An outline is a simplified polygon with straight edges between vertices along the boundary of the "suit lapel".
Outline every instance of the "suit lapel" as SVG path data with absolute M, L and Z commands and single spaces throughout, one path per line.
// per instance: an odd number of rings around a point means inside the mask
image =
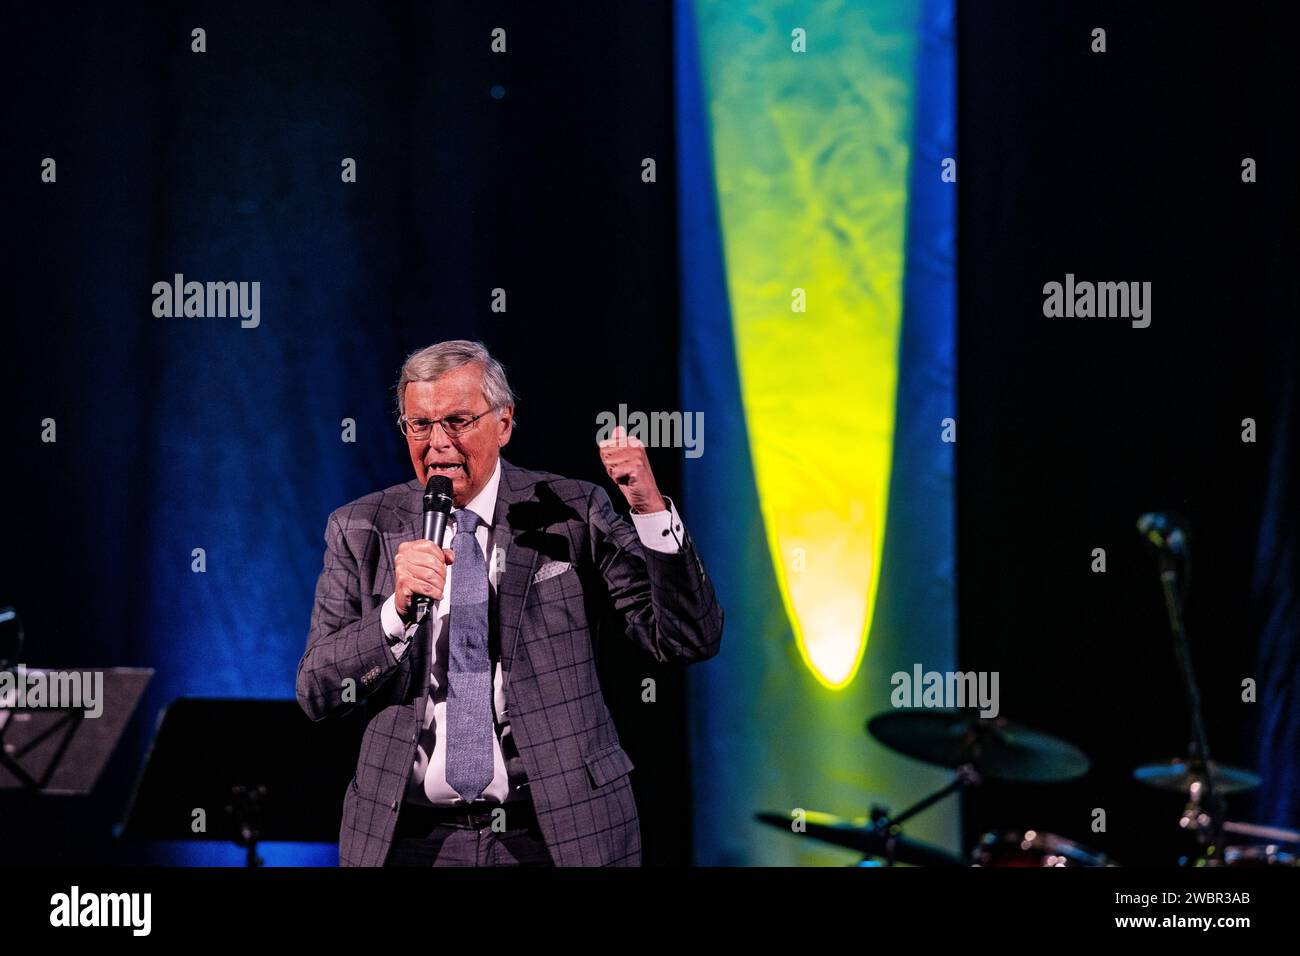
M 510 464 L 503 458 L 501 462 L 502 471 L 493 523 L 495 544 L 505 549 L 504 563 L 498 584 L 498 623 L 500 634 L 503 675 L 507 681 L 520 633 L 522 613 L 540 555 L 537 551 L 522 542 L 521 538 L 529 529 L 520 524 L 517 509 L 514 523 L 510 521 L 511 506 L 532 500 L 532 484 L 524 475 L 522 470 Z

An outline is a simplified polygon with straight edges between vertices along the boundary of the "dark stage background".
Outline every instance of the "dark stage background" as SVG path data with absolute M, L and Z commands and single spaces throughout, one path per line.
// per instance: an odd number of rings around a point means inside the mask
M 1184 755 L 1187 723 L 1154 558 L 1135 533 L 1135 518 L 1144 511 L 1175 510 L 1190 522 L 1193 548 L 1187 622 L 1215 758 L 1263 772 L 1262 794 L 1233 798 L 1229 817 L 1292 827 L 1300 825 L 1296 587 L 1295 438 L 1297 214 L 1297 64 L 1281 5 L 1050 4 L 962 3 L 959 13 L 960 251 L 958 500 L 960 657 L 963 668 L 1000 669 L 1004 716 L 1063 735 L 1081 745 L 1095 761 L 1088 779 L 1061 787 L 991 788 L 966 802 L 967 837 L 996 826 L 1047 829 L 1094 846 L 1126 864 L 1168 864 L 1178 853 L 1179 798 L 1140 789 L 1128 776 L 1139 763 Z M 1152 324 L 1144 330 L 1115 319 L 1046 319 L 1042 286 L 1069 273 L 1084 281 L 1152 281 Z M 1108 52 L 1089 52 L 1094 27 L 1107 29 Z M 1244 157 L 1258 161 L 1258 183 L 1241 182 Z M 1092 548 L 1106 549 L 1107 573 L 1091 573 Z M 1242 418 L 1257 421 L 1258 442 L 1242 443 Z M 1258 702 L 1242 702 L 1244 678 L 1258 680 Z M 1093 808 L 1106 809 L 1106 833 L 1091 832 Z
M 482 339 L 505 364 L 520 399 L 510 461 L 596 481 L 604 478 L 594 443 L 599 410 L 677 408 L 671 20 L 668 3 L 533 4 L 308 3 L 117 6 L 30 5 L 11 11 L 6 30 L 10 183 L 3 441 L 8 507 L 0 599 L 18 606 L 26 626 L 32 666 L 133 665 L 159 669 L 93 800 L 55 801 L 48 820 L 23 827 L 36 859 L 154 859 L 239 863 L 235 849 L 117 848 L 104 835 L 122 811 L 159 708 L 177 696 L 292 698 L 330 510 L 360 495 L 412 477 L 393 409 L 395 375 L 405 353 L 446 338 Z M 647 863 L 685 860 L 690 833 L 681 675 L 619 645 L 607 653 L 608 698 L 633 762 Z M 244 330 L 237 319 L 153 317 L 151 285 L 177 273 L 197 281 L 261 281 L 261 325 Z M 660 485 L 683 507 L 677 454 L 651 451 Z M 270 862 L 336 862 L 334 847 L 271 852 Z M 657 677 L 660 707 L 636 708 L 643 677 Z M 508 56 L 490 52 L 491 29 L 506 25 Z M 38 181 L 43 157 L 57 159 L 57 185 Z M 207 53 L 191 53 L 191 28 L 207 29 Z M 658 182 L 641 182 L 642 158 L 658 160 Z M 41 420 L 57 420 L 57 443 L 41 443 Z M 357 183 L 340 181 L 343 158 L 357 160 Z M 194 547 L 206 548 L 207 573 L 190 571 Z M 506 289 L 507 313 L 491 312 L 492 289 Z M 341 441 L 343 418 L 356 420 L 356 443 Z
M 505 362 L 521 401 L 510 461 L 600 481 L 594 422 L 600 410 L 679 408 L 671 15 L 668 3 L 384 4 L 292 3 L 125 7 L 28 5 L 9 11 L 6 32 L 6 316 L 1 433 L 8 512 L 0 561 L 0 600 L 21 610 L 34 666 L 153 666 L 159 671 L 93 799 L 55 801 L 20 827 L 1 804 L 0 830 L 14 859 L 239 863 L 233 847 L 121 846 L 111 840 L 161 708 L 177 696 L 291 698 L 331 509 L 411 475 L 393 410 L 392 384 L 405 353 L 444 338 L 480 338 Z M 1060 787 L 990 788 L 965 801 L 967 839 L 993 827 L 1051 829 L 1133 864 L 1173 862 L 1179 800 L 1142 790 L 1128 778 L 1135 764 L 1182 754 L 1187 736 L 1154 563 L 1133 529 L 1141 511 L 1177 509 L 1191 522 L 1194 559 L 1188 621 L 1215 756 L 1264 773 L 1262 793 L 1232 802 L 1233 818 L 1300 828 L 1300 665 L 1297 661 L 1296 546 L 1297 82 L 1292 36 L 1270 6 L 1249 2 L 1210 6 L 973 2 L 959 5 L 959 433 L 957 471 L 960 667 L 1000 671 L 1003 715 L 1076 741 L 1095 762 L 1088 779 Z M 631 759 L 648 865 L 689 860 L 691 796 L 681 675 L 613 642 L 606 658 L 607 695 Z M 1043 318 L 1042 285 L 1070 273 L 1088 281 L 1152 281 L 1153 324 Z M 242 330 L 237 319 L 154 318 L 151 286 L 178 273 L 197 281 L 260 281 L 261 325 Z M 657 476 L 690 521 L 677 452 L 651 451 Z M 334 863 L 336 849 L 272 849 L 270 862 Z M 508 9 L 508 57 L 493 56 L 488 36 Z M 660 708 L 637 707 L 643 677 L 657 677 Z M 1088 52 L 1093 27 L 1108 29 L 1108 53 Z M 38 180 L 44 156 L 58 160 L 56 186 Z M 1240 182 L 1244 156 L 1258 160 L 1259 182 Z M 642 158 L 657 158 L 658 182 L 641 182 Z M 190 52 L 193 27 L 207 30 L 207 53 Z M 357 160 L 358 182 L 339 181 L 344 157 Z M 1258 703 L 1241 702 L 1245 677 L 1259 682 Z M 1240 441 L 1244 417 L 1257 421 L 1258 442 Z M 1106 574 L 1089 570 L 1095 547 L 1106 548 Z M 207 572 L 191 572 L 192 549 L 206 549 Z M 40 441 L 44 418 L 57 421 L 57 443 Z M 507 290 L 507 313 L 490 311 L 496 287 Z M 1107 832 L 1091 832 L 1094 808 L 1106 809 Z M 343 419 L 355 420 L 356 442 L 342 442 Z M 727 609 L 748 595 L 719 593 Z

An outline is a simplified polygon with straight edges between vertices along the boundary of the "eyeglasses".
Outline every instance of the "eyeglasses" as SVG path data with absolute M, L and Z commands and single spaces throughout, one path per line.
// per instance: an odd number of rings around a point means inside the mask
M 462 434 L 471 428 L 477 420 L 495 410 L 491 408 L 474 416 L 454 415 L 434 420 L 423 418 L 409 418 L 404 415 L 399 417 L 398 426 L 404 435 L 415 440 L 422 440 L 429 437 L 435 424 L 440 424 L 447 435 L 454 436 Z

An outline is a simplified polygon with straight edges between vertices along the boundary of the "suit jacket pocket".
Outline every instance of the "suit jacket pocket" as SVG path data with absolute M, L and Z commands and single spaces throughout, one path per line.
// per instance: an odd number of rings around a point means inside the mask
M 526 605 L 532 607 L 545 606 L 565 602 L 574 598 L 581 599 L 582 595 L 581 583 L 577 574 L 572 568 L 557 575 L 532 583 L 529 588 Z
M 634 765 L 619 743 L 583 756 L 594 787 L 601 787 L 627 774 L 634 769 Z

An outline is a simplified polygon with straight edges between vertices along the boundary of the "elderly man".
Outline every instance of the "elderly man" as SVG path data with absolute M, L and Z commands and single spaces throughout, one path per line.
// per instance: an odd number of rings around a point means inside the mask
M 511 437 L 515 399 L 502 368 L 480 343 L 457 340 L 437 344 L 408 356 L 397 382 L 399 421 L 416 478 L 347 503 L 329 516 L 308 641 L 297 672 L 297 701 L 314 721 L 361 704 L 369 711 L 356 773 L 344 799 L 339 858 L 342 865 L 640 865 L 638 813 L 628 777 L 633 765 L 622 748 L 600 689 L 594 644 L 595 633 L 608 622 L 660 662 L 690 663 L 711 658 L 719 649 L 724 613 L 675 508 L 659 491 L 643 445 L 620 430 L 597 446 L 607 472 L 631 506 L 631 524 L 616 513 L 606 492 L 598 485 L 514 466 L 499 455 Z M 433 474 L 451 479 L 454 507 L 442 542 L 422 540 L 422 490 Z

